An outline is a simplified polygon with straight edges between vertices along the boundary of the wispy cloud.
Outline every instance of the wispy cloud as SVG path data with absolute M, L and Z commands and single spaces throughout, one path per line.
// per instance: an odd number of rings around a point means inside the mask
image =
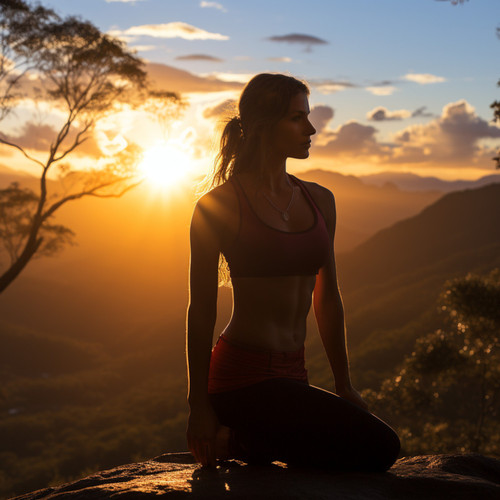
M 125 30 L 112 30 L 108 33 L 113 36 L 148 36 L 156 38 L 181 38 L 189 40 L 229 40 L 228 36 L 217 33 L 212 33 L 183 22 L 170 22 L 172 23 L 143 25 L 133 26 Z
M 205 8 L 213 8 L 219 10 L 223 12 L 227 12 L 227 9 L 221 4 L 217 2 L 201 1 L 200 3 L 200 7 Z
M 288 57 L 268 57 L 267 60 L 274 62 L 282 62 L 287 63 L 292 62 L 292 58 Z
M 210 73 L 202 74 L 199 76 L 210 79 L 215 79 L 226 82 L 236 82 L 245 84 L 256 74 L 250 73 L 239 73 L 217 72 Z
M 189 55 L 179 56 L 175 58 L 176 60 L 193 61 L 198 61 L 219 62 L 223 62 L 223 59 L 218 58 L 210 55 L 204 54 L 191 54 Z
M 213 73 L 208 76 L 196 75 L 187 71 L 167 65 L 155 63 L 148 63 L 146 69 L 153 88 L 155 89 L 168 89 L 175 92 L 186 93 L 197 92 L 195 93 L 228 91 L 241 91 L 242 84 L 234 80 L 224 81 L 217 78 L 217 74 Z
M 397 88 L 391 85 L 386 85 L 388 86 L 371 86 L 365 87 L 365 91 L 366 90 L 374 95 L 381 96 L 387 96 L 391 95 L 398 90 Z
M 412 117 L 436 117 L 436 115 L 430 112 L 428 112 L 426 111 L 427 107 L 425 106 L 423 106 L 418 108 L 412 113 Z
M 315 45 L 321 45 L 328 44 L 329 42 L 320 38 L 311 35 L 303 34 L 294 33 L 290 34 L 277 36 L 277 35 L 266 38 L 266 40 L 274 42 L 279 42 L 293 44 L 298 44 L 303 46 L 305 51 L 308 52 L 312 51 L 312 47 Z
M 141 52 L 149 51 L 153 50 L 157 48 L 157 46 L 153 45 L 133 45 L 135 46 L 131 46 L 131 49 Z
M 57 136 L 57 130 L 50 125 L 44 124 L 39 124 L 28 120 L 16 134 L 8 135 L 0 134 L 7 139 L 26 149 L 44 152 L 50 149 L 51 145 Z M 94 137 L 90 136 L 87 140 L 80 145 L 80 147 L 75 150 L 75 154 L 92 156 L 97 158 L 102 155 L 102 152 L 96 143 Z M 75 138 L 76 131 L 72 130 L 66 139 L 64 144 L 69 145 Z
M 413 115 L 409 110 L 402 110 L 390 111 L 383 107 L 378 107 L 367 113 L 367 119 L 371 121 L 383 121 L 402 120 Z
M 408 73 L 402 77 L 403 79 L 421 84 L 423 85 L 428 84 L 438 83 L 445 82 L 446 78 L 430 74 Z
M 357 85 L 347 81 L 338 81 L 333 79 L 331 80 L 323 80 L 309 81 L 309 83 L 321 93 L 324 94 L 330 94 L 352 88 L 356 88 Z

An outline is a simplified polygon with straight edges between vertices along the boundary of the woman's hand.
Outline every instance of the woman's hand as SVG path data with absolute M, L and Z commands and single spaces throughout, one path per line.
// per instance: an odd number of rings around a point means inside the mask
M 363 400 L 359 393 L 352 387 L 348 388 L 337 391 L 337 393 L 341 398 L 345 399 L 369 412 L 367 403 Z
M 187 433 L 187 439 L 188 447 L 197 462 L 199 462 L 204 466 L 216 466 L 216 436 L 217 430 L 220 424 L 214 411 L 209 403 L 195 409 L 191 409 L 188 420 Z

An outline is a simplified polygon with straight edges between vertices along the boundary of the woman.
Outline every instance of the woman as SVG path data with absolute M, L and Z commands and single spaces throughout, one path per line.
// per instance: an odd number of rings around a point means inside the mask
M 239 116 L 229 120 L 224 129 L 211 190 L 197 202 L 191 225 L 190 297 L 187 343 L 190 412 L 187 431 L 188 446 L 197 461 L 205 465 L 216 465 L 216 458 L 237 458 L 248 462 L 269 463 L 273 460 L 345 470 L 386 471 L 394 462 L 400 450 L 399 438 L 392 429 L 368 411 L 367 406 L 351 383 L 346 349 L 343 305 L 338 287 L 333 246 L 336 220 L 334 197 L 330 191 L 314 183 L 300 181 L 286 172 L 286 158 L 307 158 L 315 129 L 309 121 L 308 88 L 304 83 L 286 75 L 260 74 L 253 78 L 243 90 L 239 103 Z M 304 343 L 306 335 L 306 319 L 311 303 L 335 380 L 336 394 L 309 385 L 304 364 Z M 212 352 L 212 337 L 215 324 L 220 254 L 228 261 L 233 290 L 233 310 L 231 319 Z

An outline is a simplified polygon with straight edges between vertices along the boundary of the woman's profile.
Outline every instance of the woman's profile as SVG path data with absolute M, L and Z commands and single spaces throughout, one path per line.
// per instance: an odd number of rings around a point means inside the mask
M 215 465 L 217 459 L 233 458 L 252 463 L 268 463 L 277 460 L 291 464 L 324 467 L 341 470 L 382 472 L 390 468 L 397 458 L 400 448 L 398 436 L 388 425 L 369 412 L 365 403 L 351 384 L 345 336 L 344 311 L 338 286 L 334 250 L 336 215 L 334 197 L 329 190 L 314 183 L 302 181 L 286 172 L 286 158 L 307 158 L 315 129 L 309 121 L 308 86 L 293 77 L 277 74 L 258 74 L 246 85 L 239 100 L 239 115 L 228 121 L 223 131 L 210 191 L 197 201 L 191 224 L 190 297 L 187 325 L 187 350 L 190 412 L 187 430 L 188 447 L 197 461 L 205 465 Z M 304 360 L 307 315 L 312 305 L 335 382 L 336 394 L 309 385 Z M 220 255 L 227 261 L 233 289 L 233 307 L 231 319 L 212 349 L 212 341 L 216 318 Z

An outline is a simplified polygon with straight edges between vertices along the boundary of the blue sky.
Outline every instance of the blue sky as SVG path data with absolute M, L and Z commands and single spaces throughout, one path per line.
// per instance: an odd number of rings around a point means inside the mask
M 145 0 L 132 2 L 116 0 L 43 0 L 43 4 L 64 15 L 73 14 L 90 20 L 104 31 L 125 37 L 131 47 L 137 48 L 140 56 L 149 61 L 179 68 L 204 77 L 245 81 L 248 75 L 266 71 L 288 73 L 306 80 L 311 84 L 311 106 L 321 106 L 314 116 L 321 122 L 332 116 L 329 122 L 317 133 L 316 156 L 360 168 L 374 167 L 378 170 L 403 169 L 445 177 L 474 178 L 493 170 L 493 162 L 488 162 L 500 136 L 492 127 L 490 103 L 500 98 L 498 58 L 500 43 L 495 31 L 500 24 L 499 0 L 471 0 L 455 7 L 448 1 L 424 0 L 310 0 L 306 2 L 295 0 L 222 0 L 218 2 L 204 2 L 197 0 Z M 188 39 L 183 35 L 171 38 L 173 25 L 168 23 L 186 23 L 202 38 Z M 459 158 L 449 150 L 465 135 L 470 143 Z M 299 43 L 309 36 L 318 43 Z M 130 35 L 134 30 L 145 35 Z M 270 37 L 284 37 L 273 42 Z

